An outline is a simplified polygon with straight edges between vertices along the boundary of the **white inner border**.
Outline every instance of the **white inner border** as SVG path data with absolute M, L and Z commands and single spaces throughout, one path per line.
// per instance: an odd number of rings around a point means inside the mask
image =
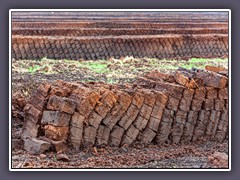
M 231 91 L 231 10 L 229 9 L 10 9 L 9 12 L 9 119 L 10 117 L 9 124 L 9 171 L 231 171 L 231 95 L 230 97 Z M 227 169 L 14 169 L 12 168 L 12 164 L 11 157 L 12 159 L 11 140 L 11 134 L 12 114 L 11 110 L 12 96 L 12 90 L 11 88 L 12 84 L 11 80 L 12 78 L 11 69 L 12 67 L 11 48 L 12 41 L 11 36 L 11 13 L 15 11 L 70 11 L 68 12 L 75 11 L 129 11 L 136 11 L 140 12 L 145 11 L 155 11 L 164 12 L 168 11 L 173 12 L 178 11 L 191 12 L 189 11 L 195 12 L 193 11 L 199 12 L 197 11 L 207 12 L 211 11 L 212 12 L 228 12 L 229 24 L 229 37 L 229 53 L 228 57 L 229 85 L 229 141 L 229 168 Z

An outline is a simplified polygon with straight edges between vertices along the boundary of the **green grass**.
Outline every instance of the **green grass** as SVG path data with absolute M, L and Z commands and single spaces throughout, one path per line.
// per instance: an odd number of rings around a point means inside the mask
M 107 61 L 103 61 L 99 60 L 101 61 L 89 61 L 79 62 L 79 66 L 78 64 L 79 67 L 87 68 L 96 73 L 105 73 L 109 72 L 108 65 Z
M 193 68 L 204 69 L 206 65 L 217 66 L 228 68 L 228 59 L 213 59 L 193 58 L 189 60 L 162 60 L 151 58 L 137 58 L 115 59 L 112 58 L 108 60 L 90 60 L 86 61 L 82 60 L 67 60 L 69 59 L 57 60 L 44 58 L 40 60 L 28 60 L 14 61 L 12 65 L 13 66 L 12 70 L 15 76 L 17 77 L 21 76 L 21 79 L 27 79 L 31 78 L 37 81 L 40 79 L 48 80 L 63 79 L 71 81 L 92 82 L 106 82 L 110 84 L 123 83 L 127 82 L 129 83 L 134 82 L 136 78 L 142 76 L 148 72 L 155 70 L 165 73 L 173 73 L 177 68 L 181 67 L 189 69 Z M 30 92 L 28 85 L 22 89 L 26 89 L 26 97 Z M 36 88 L 34 82 L 31 88 Z M 18 78 L 15 80 L 18 81 Z M 17 87 L 18 85 L 14 86 Z
M 174 70 L 178 68 L 178 67 L 182 67 L 188 69 L 192 69 L 190 68 L 196 67 L 194 68 L 204 69 L 206 65 L 220 65 L 227 61 L 224 59 L 211 59 L 197 58 L 193 58 L 188 61 L 182 60 L 162 60 L 159 67 L 163 69 L 170 70 Z
M 39 69 L 42 67 L 38 65 L 34 65 L 33 68 L 31 65 L 28 69 L 29 74 L 30 73 L 34 73 Z
M 108 60 L 86 61 L 75 61 L 66 59 L 62 60 L 59 61 L 61 61 L 65 64 L 70 65 L 76 65 L 77 68 L 82 69 L 86 69 L 90 71 L 91 72 L 98 74 L 103 74 L 118 73 L 122 74 L 125 69 L 132 68 L 132 72 L 138 72 L 142 71 L 143 72 L 148 71 L 154 68 L 160 70 L 170 70 L 170 71 L 178 69 L 178 67 L 181 67 L 185 68 L 190 69 L 194 67 L 197 68 L 204 69 L 205 65 L 220 65 L 225 62 L 226 62 L 226 59 L 222 59 L 216 58 L 218 59 L 197 58 L 193 58 L 187 61 L 185 60 L 160 60 L 152 58 L 146 58 L 142 59 L 134 59 L 130 62 L 126 62 L 123 60 L 108 61 Z M 52 60 L 45 58 L 44 58 L 40 61 L 51 66 L 57 62 L 56 60 Z M 35 73 L 38 69 L 42 68 L 40 66 L 36 65 L 32 66 L 34 67 L 29 67 L 28 70 L 29 73 Z M 114 70 L 108 69 L 109 65 L 117 66 L 118 68 Z
M 107 70 L 107 64 L 103 64 L 98 62 L 89 62 L 88 64 L 87 62 L 87 67 L 92 70 L 98 73 L 105 71 L 104 72 Z
M 215 59 L 193 58 L 189 60 L 168 60 L 166 59 L 162 60 L 151 58 L 139 58 L 141 59 L 133 58 L 120 59 L 100 60 L 91 60 L 87 61 L 81 60 L 78 61 L 65 59 L 63 60 L 55 60 L 44 58 L 40 61 L 31 61 L 29 60 L 16 62 L 18 66 L 18 71 L 23 73 L 27 72 L 31 74 L 39 73 L 44 74 L 54 74 L 52 75 L 62 74 L 67 76 L 72 73 L 74 78 L 78 73 L 80 76 L 82 81 L 93 81 L 98 80 L 105 81 L 111 84 L 116 83 L 125 79 L 133 79 L 143 74 L 153 70 L 156 70 L 167 73 L 171 73 L 181 67 L 189 69 L 195 68 L 204 69 L 206 65 L 219 66 L 226 67 L 227 69 L 228 63 L 228 59 Z M 45 67 L 49 67 L 47 71 Z
M 214 59 L 199 58 L 193 58 L 189 60 L 189 62 L 194 63 L 206 63 L 214 61 L 217 62 L 221 62 L 226 61 L 226 60 L 218 58 Z

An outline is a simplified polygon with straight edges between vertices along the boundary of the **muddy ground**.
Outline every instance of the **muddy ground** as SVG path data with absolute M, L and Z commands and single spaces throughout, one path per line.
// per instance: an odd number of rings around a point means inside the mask
M 226 157 L 224 162 L 218 159 L 214 161 L 212 157 L 214 153 L 219 153 L 223 155 L 228 155 L 228 141 L 226 140 L 222 143 L 210 141 L 204 142 L 198 142 L 187 145 L 165 145 L 160 147 L 153 144 L 148 146 L 144 146 L 140 144 L 134 144 L 130 147 L 123 147 L 119 148 L 113 147 L 108 147 L 77 150 L 69 149 L 63 156 L 53 152 L 47 152 L 46 154 L 36 155 L 30 154 L 23 149 L 23 143 L 20 137 L 23 123 L 24 115 L 20 108 L 13 113 L 12 126 L 12 168 L 227 168 Z M 121 83 L 134 81 L 136 77 L 154 69 L 160 70 L 166 72 L 172 71 L 178 68 L 179 66 L 189 68 L 193 67 L 204 68 L 205 65 L 211 65 L 228 67 L 228 60 L 220 59 L 193 59 L 189 61 L 173 61 L 167 60 L 161 61 L 154 59 L 136 59 L 130 57 L 119 60 L 114 59 L 95 61 L 82 61 L 54 60 L 44 59 L 40 61 L 13 61 L 12 66 L 12 94 L 19 94 L 26 100 L 39 84 L 44 81 L 53 81 L 59 79 L 70 81 L 81 81 L 85 82 L 94 81 L 103 81 L 109 83 Z
M 136 59 L 131 57 L 127 57 L 122 59 L 114 59 L 112 58 L 107 60 L 89 61 L 80 60 L 76 61 L 66 60 L 53 60 L 49 59 L 35 60 L 20 60 L 18 61 L 14 60 L 12 64 L 12 88 L 13 92 L 21 91 L 25 97 L 28 97 L 32 92 L 41 82 L 46 81 L 53 81 L 59 79 L 66 81 L 79 81 L 83 82 L 100 81 L 110 83 L 116 83 L 133 82 L 135 78 L 148 72 L 155 69 L 164 72 L 170 72 L 182 67 L 191 69 L 193 67 L 203 69 L 206 65 L 219 66 L 223 67 L 228 68 L 228 59 L 202 59 L 194 58 L 188 61 L 184 60 L 164 60 L 152 59 L 148 58 Z

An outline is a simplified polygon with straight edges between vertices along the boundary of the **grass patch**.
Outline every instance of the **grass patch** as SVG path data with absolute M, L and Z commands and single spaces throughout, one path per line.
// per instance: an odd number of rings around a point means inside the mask
M 151 58 L 132 58 L 120 59 L 98 60 L 87 60 L 89 61 L 80 60 L 78 61 L 65 59 L 61 60 L 46 59 L 46 58 L 39 61 L 33 61 L 29 60 L 23 61 L 17 61 L 13 64 L 15 72 L 22 73 L 27 73 L 31 74 L 40 73 L 44 75 L 53 75 L 47 77 L 51 78 L 56 77 L 76 80 L 87 81 L 104 81 L 111 84 L 122 82 L 129 82 L 141 75 L 155 69 L 156 70 L 167 73 L 171 73 L 181 67 L 189 69 L 195 68 L 204 69 L 206 65 L 228 67 L 228 59 L 213 59 L 193 58 L 189 60 L 168 60 L 166 59 L 162 60 Z
M 192 69 L 194 67 L 195 68 L 204 69 L 205 67 L 205 66 L 193 64 L 187 64 L 185 65 L 180 66 L 183 68 L 190 69 Z
M 221 59 L 219 58 L 213 59 L 199 58 L 193 58 L 189 60 L 189 62 L 194 63 L 203 63 L 214 62 L 212 61 L 217 62 L 222 62 L 227 61 L 225 59 Z
M 105 73 L 109 72 L 107 61 L 103 62 L 105 61 L 85 61 L 83 62 L 78 62 L 80 63 L 79 66 L 80 67 L 82 67 L 87 68 L 96 73 Z
M 107 66 L 107 64 L 104 64 L 96 62 L 91 62 L 87 64 L 87 67 L 92 70 L 99 73 L 99 72 L 104 71 L 106 70 Z
M 34 73 L 42 67 L 38 65 L 33 65 L 35 66 L 30 66 L 28 69 L 29 74 L 30 73 Z

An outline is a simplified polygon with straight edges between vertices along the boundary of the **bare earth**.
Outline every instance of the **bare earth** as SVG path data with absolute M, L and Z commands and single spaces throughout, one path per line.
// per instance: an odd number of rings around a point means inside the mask
M 83 149 L 80 151 L 70 150 L 66 153 L 68 160 L 57 160 L 58 153 L 49 152 L 39 155 L 32 155 L 23 150 L 23 142 L 19 138 L 19 133 L 21 129 L 22 120 L 14 120 L 13 138 L 12 163 L 12 168 L 220 168 L 209 162 L 209 157 L 216 152 L 220 152 L 228 154 L 228 141 L 224 141 L 223 143 L 211 142 L 200 142 L 187 145 L 166 145 L 161 147 L 154 145 L 143 146 L 139 144 L 135 144 L 130 147 L 123 147 L 119 148 L 113 147 L 105 147 L 97 149 L 96 148 L 88 149 Z

